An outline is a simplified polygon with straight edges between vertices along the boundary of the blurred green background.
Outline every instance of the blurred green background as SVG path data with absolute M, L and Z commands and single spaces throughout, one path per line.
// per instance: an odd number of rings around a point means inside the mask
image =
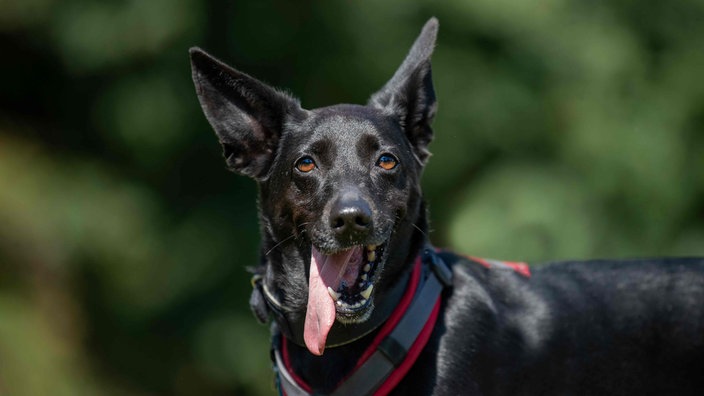
M 247 73 L 297 94 L 307 109 L 342 102 L 362 103 L 393 74 L 427 17 L 438 16 L 441 28 L 433 63 L 439 104 L 432 158 L 423 180 L 431 211 L 434 243 L 478 256 L 531 261 L 612 256 L 704 255 L 704 2 L 671 0 L 666 2 L 549 0 L 362 1 L 42 0 L 0 0 L 0 395 L 273 395 L 268 358 L 268 327 L 257 325 L 248 310 L 249 282 L 245 267 L 256 263 L 258 241 L 254 182 L 226 172 L 216 139 L 202 115 L 191 83 L 187 49 L 196 44 Z

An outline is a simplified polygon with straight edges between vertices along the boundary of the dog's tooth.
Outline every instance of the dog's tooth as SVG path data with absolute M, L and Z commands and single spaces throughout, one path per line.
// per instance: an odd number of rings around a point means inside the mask
M 364 291 L 360 292 L 360 295 L 365 299 L 369 299 L 373 289 L 373 285 L 371 283 Z
M 369 276 L 365 273 L 361 275 L 360 279 L 364 281 L 366 281 L 368 277 Z
M 367 299 L 362 299 L 361 301 L 360 299 L 359 305 L 362 306 L 367 303 Z
M 333 300 L 338 301 L 339 299 L 341 294 L 335 291 L 330 287 L 327 288 L 328 292 L 333 299 Z
M 370 262 L 372 262 L 376 261 L 376 255 L 375 251 L 369 251 L 367 257 Z
M 336 303 L 338 306 L 342 306 L 343 302 L 341 300 L 337 300 Z
M 371 266 L 368 262 L 363 268 L 364 273 L 365 272 L 369 272 L 371 268 Z
M 367 248 L 368 252 L 372 252 L 376 250 L 377 246 L 375 245 L 368 245 Z

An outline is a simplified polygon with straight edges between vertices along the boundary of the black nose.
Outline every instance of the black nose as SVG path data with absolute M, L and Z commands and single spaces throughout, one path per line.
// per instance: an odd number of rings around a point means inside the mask
M 366 236 L 370 231 L 372 227 L 372 211 L 368 203 L 357 194 L 346 193 L 341 195 L 332 205 L 330 215 L 330 228 L 340 237 L 355 237 L 360 238 Z

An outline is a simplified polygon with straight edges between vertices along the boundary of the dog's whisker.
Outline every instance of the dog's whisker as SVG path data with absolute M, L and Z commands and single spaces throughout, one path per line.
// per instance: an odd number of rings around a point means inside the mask
M 291 234 L 290 236 L 284 239 L 275 245 L 264 254 L 266 256 L 267 256 L 278 247 L 289 240 L 293 238 L 297 238 L 295 234 Z
M 428 234 L 422 229 L 417 225 L 414 223 L 412 223 L 412 226 L 422 233 L 427 239 L 428 235 Z
M 302 235 L 306 233 L 306 229 L 305 226 L 306 226 L 312 223 L 313 222 L 304 222 L 297 225 L 296 226 L 297 233 L 295 233 L 295 239 L 298 244 L 298 246 L 303 246 L 306 242 L 304 238 L 301 238 Z

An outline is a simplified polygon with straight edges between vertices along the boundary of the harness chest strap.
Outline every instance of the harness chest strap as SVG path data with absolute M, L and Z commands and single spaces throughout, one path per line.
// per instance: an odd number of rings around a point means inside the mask
M 345 380 L 330 395 L 335 396 L 385 395 L 392 390 L 408 371 L 415 361 L 427 342 L 437 319 L 440 306 L 440 295 L 443 289 L 451 286 L 452 272 L 432 248 L 424 250 L 423 261 L 431 270 L 422 285 L 417 289 L 413 298 L 400 320 L 393 328 L 376 346 L 376 350 Z M 273 352 L 281 389 L 286 396 L 309 396 L 313 394 L 297 381 L 294 374 L 289 371 L 279 348 L 275 344 Z M 420 280 L 421 262 L 417 260 L 411 280 Z

